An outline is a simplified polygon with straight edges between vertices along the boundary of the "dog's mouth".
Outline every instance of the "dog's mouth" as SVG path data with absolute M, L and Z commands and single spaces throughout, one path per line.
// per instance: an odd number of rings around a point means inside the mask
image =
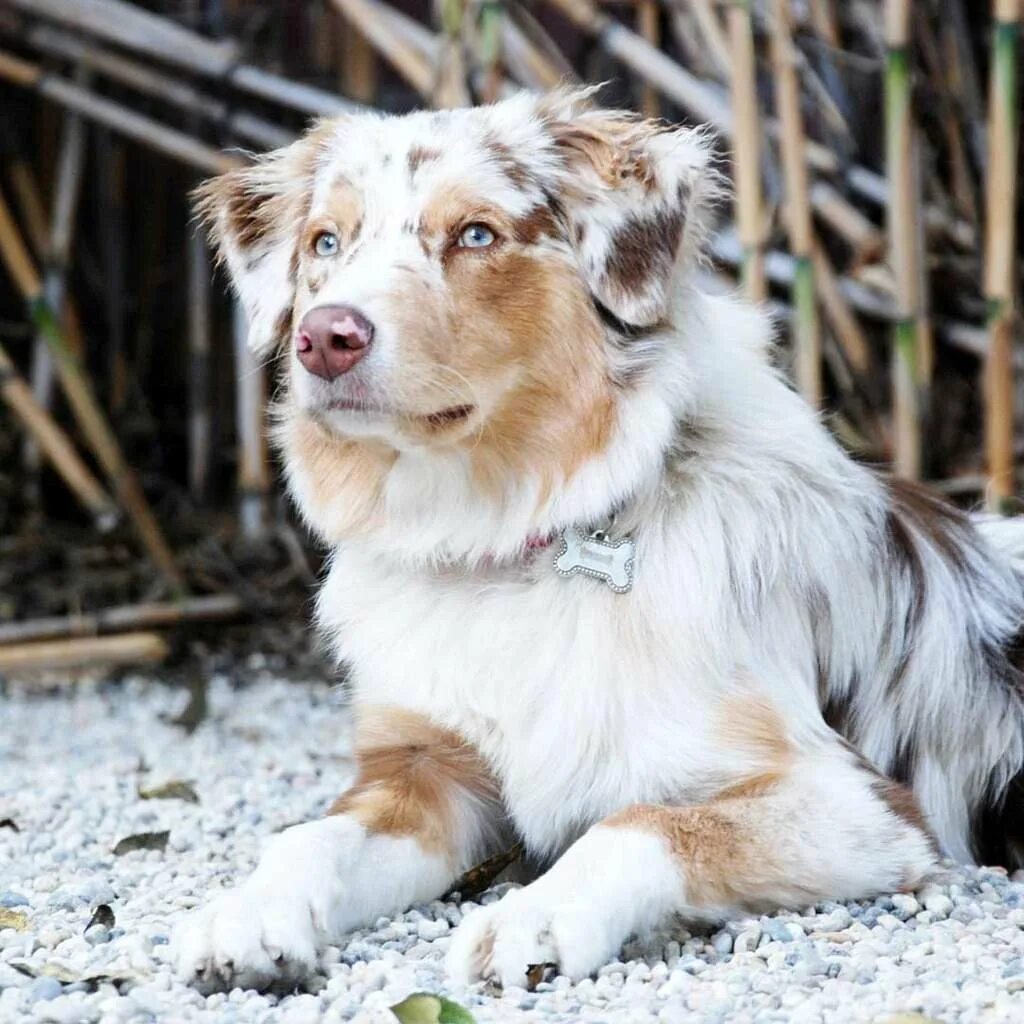
M 366 416 L 381 416 L 404 417 L 435 431 L 439 431 L 463 422 L 471 417 L 477 407 L 472 404 L 465 404 L 449 407 L 426 414 L 415 414 L 403 413 L 399 410 L 376 403 L 352 398 L 336 398 L 325 404 L 327 411 L 360 414 Z
M 442 429 L 464 421 L 473 413 L 475 406 L 467 404 L 447 408 L 418 418 L 432 429 Z

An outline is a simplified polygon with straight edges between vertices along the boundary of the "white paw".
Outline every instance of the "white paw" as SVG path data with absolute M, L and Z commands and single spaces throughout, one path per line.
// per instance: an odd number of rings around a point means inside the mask
M 239 989 L 292 988 L 308 979 L 316 968 L 318 948 L 326 943 L 334 913 L 343 899 L 340 879 L 331 858 L 315 859 L 318 844 L 308 841 L 316 836 L 311 827 L 321 825 L 318 821 L 290 829 L 271 841 L 255 873 L 244 884 L 218 895 L 210 903 L 190 913 L 177 925 L 172 936 L 171 953 L 178 975 L 204 992 Z
M 447 971 L 454 981 L 465 984 L 481 979 L 498 981 L 502 986 L 531 987 L 530 969 L 543 965 L 555 965 L 559 973 L 578 980 L 592 973 L 615 955 L 621 944 L 617 931 L 607 927 L 593 906 L 581 901 L 557 901 L 549 887 L 534 885 L 509 892 L 503 899 L 468 915 L 454 935 L 446 960 Z

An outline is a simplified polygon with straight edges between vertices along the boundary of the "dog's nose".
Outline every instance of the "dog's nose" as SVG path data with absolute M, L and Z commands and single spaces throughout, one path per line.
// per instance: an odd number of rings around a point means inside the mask
M 319 306 L 307 313 L 299 325 L 295 341 L 297 358 L 306 370 L 328 381 L 350 371 L 365 354 L 373 338 L 374 326 L 362 313 L 350 306 Z

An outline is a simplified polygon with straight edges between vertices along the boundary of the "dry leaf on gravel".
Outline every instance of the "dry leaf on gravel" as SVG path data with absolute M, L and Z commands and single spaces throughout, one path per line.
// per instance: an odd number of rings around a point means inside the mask
M 28 918 L 26 914 L 0 907 L 0 930 L 5 929 L 13 929 L 19 932 L 24 931 L 27 925 Z
M 163 851 L 166 847 L 169 836 L 169 831 L 139 833 L 128 836 L 119 841 L 113 849 L 113 853 L 118 856 L 140 850 L 154 850 Z
M 174 799 L 196 804 L 200 803 L 198 795 L 190 783 L 179 780 L 173 780 L 151 788 L 138 788 L 138 798 L 145 800 Z

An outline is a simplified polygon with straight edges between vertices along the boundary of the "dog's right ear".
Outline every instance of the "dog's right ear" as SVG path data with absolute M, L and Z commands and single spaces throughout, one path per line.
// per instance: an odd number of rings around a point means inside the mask
M 251 166 L 236 169 L 204 182 L 192 193 L 198 217 L 207 227 L 219 258 L 226 264 L 233 285 L 249 320 L 249 346 L 259 353 L 266 353 L 289 334 L 298 262 L 298 236 L 309 209 L 319 155 L 324 151 L 326 125 L 319 127 L 292 144 L 259 157 Z

